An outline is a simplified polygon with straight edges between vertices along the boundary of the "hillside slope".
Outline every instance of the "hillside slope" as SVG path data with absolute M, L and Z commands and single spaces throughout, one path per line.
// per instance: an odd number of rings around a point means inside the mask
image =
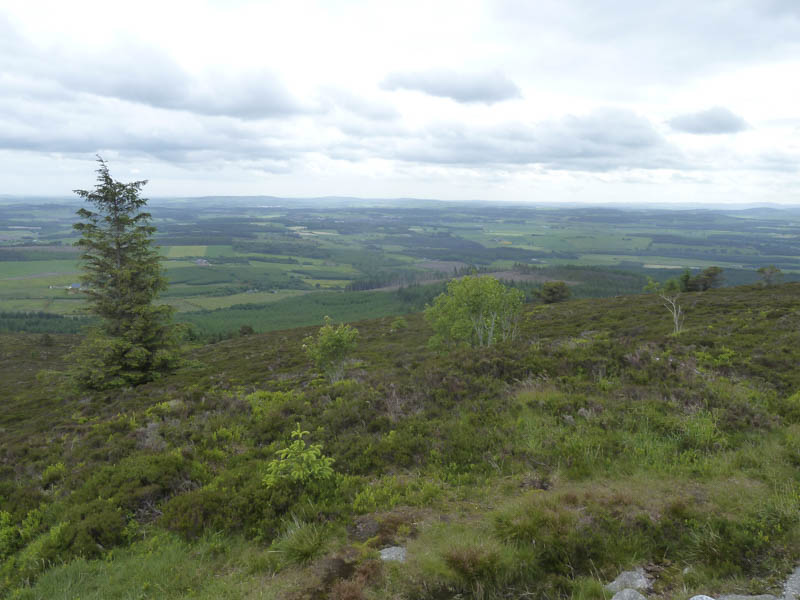
M 624 568 L 644 564 L 655 580 L 653 597 L 688 598 L 694 593 L 763 592 L 773 589 L 800 560 L 800 333 L 800 283 L 770 288 L 738 288 L 683 295 L 687 329 L 672 337 L 670 317 L 656 297 L 637 296 L 529 307 L 515 343 L 489 350 L 459 349 L 440 355 L 425 346 L 430 332 L 420 315 L 409 316 L 406 328 L 393 327 L 391 318 L 359 322 L 360 343 L 343 381 L 331 384 L 314 372 L 300 347 L 310 328 L 243 337 L 193 349 L 187 365 L 176 374 L 138 388 L 102 394 L 73 392 L 59 373 L 74 339 L 68 336 L 0 335 L 0 595 L 18 598 L 519 598 L 605 598 L 602 586 Z M 379 550 L 395 546 L 406 549 L 405 562 L 381 562 Z M 325 476 L 326 457 L 333 459 L 331 477 Z

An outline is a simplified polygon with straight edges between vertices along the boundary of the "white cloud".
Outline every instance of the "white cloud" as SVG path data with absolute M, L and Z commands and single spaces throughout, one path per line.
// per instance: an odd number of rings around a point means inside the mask
M 723 201 L 728 193 L 758 201 L 761 194 L 797 202 L 796 170 L 800 48 L 800 10 L 794 0 L 728 0 L 650 4 L 626 0 L 451 0 L 393 3 L 273 0 L 269 2 L 173 1 L 142 0 L 135 5 L 109 5 L 98 0 L 6 0 L 0 14 L 0 193 L 56 193 L 76 187 L 75 166 L 83 163 L 91 174 L 96 151 L 109 156 L 115 171 L 136 168 L 158 188 L 183 196 L 202 193 L 326 194 L 525 199 L 534 188 L 556 200 L 652 197 Z M 52 162 L 52 174 L 23 178 L 29 164 L 45 170 Z
M 382 86 L 386 89 L 393 90 L 402 89 L 419 91 L 434 96 L 449 98 L 457 102 L 468 103 L 483 103 L 490 104 L 502 101 L 521 97 L 521 92 L 518 86 L 501 72 L 497 71 L 478 73 L 466 73 L 440 69 L 417 72 L 397 72 L 391 73 L 384 79 Z
M 704 135 L 725 134 L 737 133 L 747 129 L 748 125 L 744 119 L 726 108 L 719 106 L 697 112 L 675 116 L 667 122 L 674 129 L 681 132 Z

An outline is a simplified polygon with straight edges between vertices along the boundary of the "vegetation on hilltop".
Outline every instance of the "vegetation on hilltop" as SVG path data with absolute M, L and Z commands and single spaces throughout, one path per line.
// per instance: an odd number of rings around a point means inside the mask
M 359 343 L 345 367 L 348 378 L 334 382 L 318 377 L 301 345 L 316 330 L 301 329 L 246 336 L 194 349 L 191 363 L 156 382 L 117 391 L 73 394 L 57 374 L 41 375 L 42 369 L 60 370 L 77 337 L 12 334 L 0 335 L 0 394 L 6 400 L 0 418 L 0 587 L 13 598 L 396 598 L 605 597 L 601 584 L 633 564 L 647 564 L 661 597 L 684 598 L 699 592 L 762 593 L 773 588 L 800 558 L 800 403 L 799 284 L 719 290 L 681 295 L 687 319 L 679 337 L 657 297 L 643 296 L 526 306 L 514 342 L 439 354 L 425 344 L 432 333 L 420 314 L 408 315 L 401 327 L 388 318 L 358 322 Z M 392 544 L 407 547 L 406 563 L 381 563 L 376 551 Z M 291 468 L 296 459 L 311 470 Z

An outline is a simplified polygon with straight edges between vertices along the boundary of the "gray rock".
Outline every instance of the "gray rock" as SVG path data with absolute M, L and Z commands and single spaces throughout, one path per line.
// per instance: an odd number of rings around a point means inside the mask
M 785 600 L 797 600 L 800 596 L 800 567 L 798 567 L 789 577 L 785 584 L 783 598 Z
M 616 593 L 612 598 L 612 600 L 646 600 L 645 596 L 633 589 L 627 588 L 629 589 L 624 589 Z
M 622 572 L 614 581 L 606 585 L 605 589 L 612 592 L 618 592 L 626 589 L 641 590 L 646 590 L 650 588 L 651 584 L 649 579 L 645 573 L 643 568 L 639 567 L 634 570 Z
M 778 598 L 770 594 L 754 595 L 727 594 L 720 596 L 718 600 L 779 600 Z
M 406 548 L 397 546 L 392 546 L 380 550 L 380 556 L 382 561 L 391 561 L 404 562 L 406 558 Z
M 715 600 L 715 599 L 709 596 L 705 595 L 696 595 L 689 599 L 692 600 Z

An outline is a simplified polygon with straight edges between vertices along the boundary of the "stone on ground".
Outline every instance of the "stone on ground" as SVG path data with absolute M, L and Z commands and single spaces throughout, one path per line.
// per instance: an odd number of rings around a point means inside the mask
M 643 568 L 639 567 L 634 570 L 622 572 L 614 581 L 604 586 L 608 591 L 617 592 L 627 589 L 640 590 L 647 590 L 651 586 L 650 581 Z
M 612 598 L 612 600 L 646 600 L 645 596 L 633 589 L 627 588 L 629 589 L 624 589 L 616 593 Z
M 393 561 L 404 562 L 406 557 L 406 549 L 402 547 L 398 546 L 392 546 L 380 550 L 380 554 L 381 560 L 386 561 Z

